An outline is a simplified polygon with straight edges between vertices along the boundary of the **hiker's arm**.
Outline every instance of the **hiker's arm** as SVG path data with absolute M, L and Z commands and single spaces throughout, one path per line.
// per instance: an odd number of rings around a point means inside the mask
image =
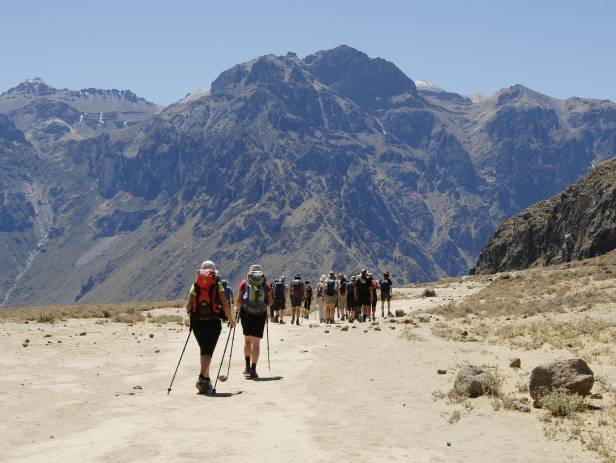
M 223 291 L 219 291 L 219 295 L 220 299 L 222 302 L 223 309 L 226 316 L 229 322 L 229 326 L 234 327 L 236 323 L 235 320 L 234 314 L 232 312 L 225 295 L 224 290 Z
M 238 296 L 236 302 L 236 311 L 240 312 L 239 311 L 241 308 L 242 299 L 244 294 L 244 292 L 243 288 L 239 287 L 241 288 L 238 291 Z
M 189 295 L 186 305 L 186 311 L 187 313 L 191 313 L 194 306 L 194 297 L 195 297 L 194 293 L 191 292 Z

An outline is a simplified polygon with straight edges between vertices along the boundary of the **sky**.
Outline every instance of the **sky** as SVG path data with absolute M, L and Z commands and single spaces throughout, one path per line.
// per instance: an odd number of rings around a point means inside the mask
M 302 57 L 317 51 L 345 44 L 363 51 L 372 57 L 381 57 L 393 62 L 412 79 L 428 80 L 445 89 L 467 95 L 479 93 L 490 95 L 500 88 L 521 84 L 559 99 L 575 96 L 616 100 L 616 2 L 595 0 L 440 1 L 436 0 L 326 0 L 297 1 L 243 0 L 226 1 L 152 0 L 148 1 L 30 0 L 26 2 L 3 2 L 0 15 L 0 93 L 28 78 L 40 77 L 53 87 L 76 89 L 92 87 L 130 89 L 140 96 L 159 104 L 169 104 L 198 89 L 205 88 L 222 72 L 235 64 L 269 53 L 280 55 L 292 50 Z

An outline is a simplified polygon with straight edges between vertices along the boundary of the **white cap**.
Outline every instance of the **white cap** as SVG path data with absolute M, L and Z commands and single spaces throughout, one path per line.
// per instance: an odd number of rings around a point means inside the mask
M 216 267 L 214 262 L 210 260 L 205 260 L 201 265 L 201 269 L 211 269 L 216 270 Z

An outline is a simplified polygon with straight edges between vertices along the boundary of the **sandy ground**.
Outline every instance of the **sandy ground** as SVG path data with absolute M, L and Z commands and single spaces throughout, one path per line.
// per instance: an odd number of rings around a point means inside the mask
M 246 381 L 242 375 L 243 363 L 241 330 L 237 332 L 229 381 L 218 384 L 218 397 L 197 396 L 194 385 L 198 369 L 197 343 L 191 339 L 171 395 L 166 391 L 189 329 L 178 325 L 98 323 L 93 320 L 70 320 L 53 324 L 0 324 L 0 436 L 0 462 L 179 462 L 198 461 L 235 462 L 249 458 L 253 461 L 367 462 L 382 461 L 443 462 L 597 462 L 593 454 L 583 451 L 578 443 L 547 440 L 534 410 L 530 414 L 511 411 L 493 411 L 489 398 L 474 399 L 472 411 L 431 398 L 434 391 L 450 389 L 458 366 L 466 362 L 497 365 L 506 372 L 512 352 L 504 347 L 448 342 L 431 335 L 429 322 L 412 329 L 421 339 L 409 342 L 404 332 L 409 327 L 378 318 L 380 331 L 369 324 L 359 324 L 345 332 L 340 323 L 334 327 L 310 327 L 305 319 L 302 326 L 270 325 L 271 373 L 268 369 L 265 341 L 259 366 L 262 381 Z M 439 298 L 419 299 L 419 287 L 398 292 L 407 298 L 394 300 L 393 309 L 416 310 L 459 298 L 478 289 L 479 284 L 466 282 L 437 288 Z M 547 357 L 544 352 L 516 353 L 529 368 Z M 218 365 L 228 330 L 224 329 L 212 363 Z M 451 425 L 447 420 L 455 410 L 461 411 L 461 419 Z M 437 368 L 447 369 L 447 375 L 437 375 Z M 21 345 L 27 337 L 30 341 L 28 348 Z

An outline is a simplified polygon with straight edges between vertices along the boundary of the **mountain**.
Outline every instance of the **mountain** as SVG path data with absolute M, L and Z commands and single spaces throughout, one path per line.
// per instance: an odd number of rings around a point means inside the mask
M 129 90 L 103 90 L 91 88 L 78 91 L 53 88 L 38 77 L 23 82 L 0 95 L 0 112 L 9 116 L 18 128 L 26 134 L 28 141 L 32 143 L 42 155 L 62 154 L 62 142 L 70 140 L 81 140 L 129 126 L 149 118 L 159 111 L 160 107 L 137 96 Z
M 477 102 L 434 86 L 418 85 L 392 63 L 343 45 L 300 58 L 292 52 L 284 56 L 266 55 L 226 70 L 207 88 L 162 109 L 136 98 L 134 110 L 116 109 L 120 123 L 89 132 L 71 118 L 70 131 L 54 140 L 38 134 L 47 117 L 26 119 L 22 109 L 39 101 L 53 106 L 59 100 L 80 113 L 87 110 L 62 96 L 80 92 L 50 89 L 39 81 L 22 84 L 0 96 L 0 108 L 24 137 L 23 156 L 37 155 L 47 167 L 35 176 L 51 212 L 45 240 L 17 285 L 8 277 L 0 281 L 1 292 L 14 285 L 8 304 L 34 304 L 40 292 L 48 302 L 101 301 L 182 297 L 197 265 L 206 257 L 213 258 L 231 281 L 237 282 L 251 262 L 260 261 L 270 273 L 299 273 L 314 278 L 329 269 L 355 271 L 362 267 L 391 271 L 398 283 L 465 274 L 499 223 L 537 201 L 551 196 L 585 175 L 594 163 L 613 157 L 616 146 L 616 104 L 606 101 L 579 99 L 557 100 L 517 85 Z M 14 277 L 26 265 L 30 254 L 18 253 L 7 272 Z M 118 95 L 94 100 L 88 114 L 103 112 L 110 99 L 126 100 Z M 8 106 L 6 95 L 19 92 L 22 106 Z M 10 250 L 14 248 L 10 237 L 0 234 Z M 22 247 L 36 250 L 34 238 Z M 126 125 L 128 113 L 139 114 Z
M 616 249 L 616 159 L 601 164 L 580 181 L 556 196 L 532 206 L 516 216 L 502 223 L 480 254 L 476 269 L 477 273 L 486 274 L 535 266 L 555 264 L 594 257 Z

